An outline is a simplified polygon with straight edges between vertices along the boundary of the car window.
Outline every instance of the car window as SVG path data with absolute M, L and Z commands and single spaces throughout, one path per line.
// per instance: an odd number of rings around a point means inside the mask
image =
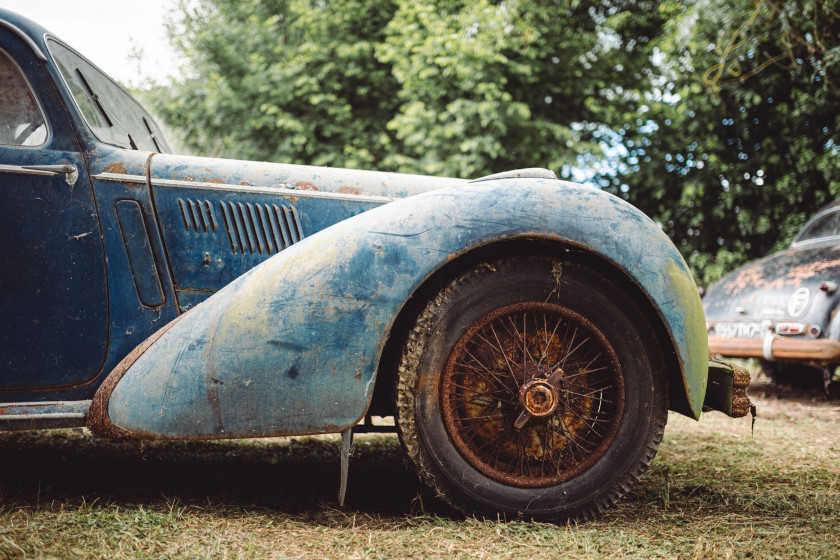
M 805 226 L 793 242 L 798 243 L 820 239 L 829 237 L 840 236 L 840 209 L 836 209 L 818 216 Z
M 119 85 L 92 64 L 69 48 L 53 39 L 48 39 L 48 47 L 89 128 L 99 140 L 119 147 L 168 153 L 170 150 L 162 133 L 149 113 Z
M 0 145 L 9 146 L 39 146 L 45 143 L 47 136 L 47 128 L 44 116 L 32 92 L 20 70 L 8 54 L 0 49 L 0 108 Z

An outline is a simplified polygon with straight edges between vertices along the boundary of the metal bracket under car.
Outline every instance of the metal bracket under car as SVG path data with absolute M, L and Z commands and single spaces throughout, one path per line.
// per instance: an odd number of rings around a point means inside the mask
M 755 408 L 746 393 L 746 389 L 750 382 L 750 373 L 738 366 L 709 358 L 708 381 L 703 410 L 718 410 L 734 418 L 742 417 L 750 413 L 755 414 Z

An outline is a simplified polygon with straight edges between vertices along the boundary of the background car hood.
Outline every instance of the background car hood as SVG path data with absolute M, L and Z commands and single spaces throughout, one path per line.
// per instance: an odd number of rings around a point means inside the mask
M 726 318 L 740 320 L 748 318 L 778 319 L 799 319 L 813 306 L 813 301 L 820 293 L 819 287 L 823 282 L 840 280 L 840 247 L 833 244 L 817 244 L 783 250 L 746 265 L 727 275 L 710 287 L 703 300 L 707 318 L 713 320 Z M 807 304 L 794 308 L 795 314 L 790 314 L 791 300 L 794 292 L 806 287 L 811 294 Z

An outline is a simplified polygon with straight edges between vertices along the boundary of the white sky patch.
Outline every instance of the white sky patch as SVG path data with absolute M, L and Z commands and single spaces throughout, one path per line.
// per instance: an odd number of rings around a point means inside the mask
M 78 51 L 112 77 L 126 85 L 135 86 L 149 80 L 161 82 L 176 73 L 181 63 L 170 45 L 166 36 L 165 24 L 176 4 L 171 0 L 71 0 L 2 0 L 3 7 L 35 21 Z M 131 57 L 133 51 L 140 51 L 142 55 L 139 63 Z

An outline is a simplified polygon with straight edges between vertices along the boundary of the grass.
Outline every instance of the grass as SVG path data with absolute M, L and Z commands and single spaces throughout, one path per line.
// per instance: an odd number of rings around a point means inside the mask
M 170 442 L 122 443 L 96 439 L 81 430 L 0 434 L 0 558 L 574 558 L 839 558 L 840 549 L 840 402 L 825 402 L 818 393 L 783 391 L 760 379 L 750 391 L 759 409 L 753 433 L 749 419 L 734 420 L 712 412 L 698 422 L 672 414 L 659 454 L 645 477 L 619 505 L 591 523 L 573 526 L 460 518 L 420 488 L 394 436 L 358 436 L 351 467 L 346 507 L 339 510 L 335 498 L 338 480 L 338 437 L 256 440 L 244 442 Z

